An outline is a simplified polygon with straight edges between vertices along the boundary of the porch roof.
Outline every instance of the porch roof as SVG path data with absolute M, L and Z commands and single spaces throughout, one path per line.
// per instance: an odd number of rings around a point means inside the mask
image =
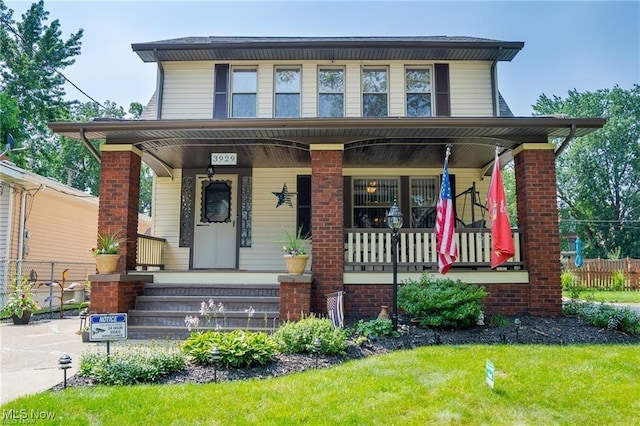
M 238 167 L 309 167 L 311 146 L 317 144 L 344 144 L 344 167 L 386 168 L 391 167 L 441 167 L 446 145 L 452 144 L 452 154 L 448 164 L 453 168 L 482 168 L 489 169 L 494 157 L 495 146 L 502 147 L 501 164 L 511 161 L 511 151 L 523 143 L 546 143 L 553 138 L 564 139 L 583 136 L 602 127 L 606 120 L 599 118 L 567 118 L 545 117 L 510 118 L 476 117 L 472 118 L 446 117 L 412 118 L 391 117 L 383 118 L 210 119 L 202 120 L 138 120 L 100 119 L 89 122 L 53 122 L 48 125 L 56 133 L 74 139 L 104 139 L 106 144 L 132 144 L 143 152 L 143 161 L 149 165 L 158 176 L 170 176 L 172 169 L 188 168 L 204 170 L 209 163 L 211 153 L 237 152 L 238 156 Z

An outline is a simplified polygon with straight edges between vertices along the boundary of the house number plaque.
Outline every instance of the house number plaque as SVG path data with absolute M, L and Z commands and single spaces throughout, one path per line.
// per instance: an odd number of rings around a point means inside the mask
M 211 165 L 237 165 L 237 153 L 211 153 Z

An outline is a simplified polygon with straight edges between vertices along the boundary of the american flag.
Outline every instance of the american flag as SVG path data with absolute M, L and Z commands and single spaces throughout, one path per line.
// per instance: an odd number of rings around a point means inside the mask
M 332 293 L 326 295 L 327 299 L 327 310 L 329 318 L 331 319 L 334 326 L 334 328 L 344 328 L 343 299 L 344 291 L 339 291 Z
M 436 209 L 437 210 L 436 223 L 436 247 L 438 255 L 438 269 L 441 274 L 446 274 L 452 263 L 458 258 L 458 252 L 454 234 L 455 228 L 455 216 L 453 206 L 453 200 L 448 170 L 448 161 L 449 149 L 447 149 L 447 154 L 445 160 L 442 179 L 441 189 Z

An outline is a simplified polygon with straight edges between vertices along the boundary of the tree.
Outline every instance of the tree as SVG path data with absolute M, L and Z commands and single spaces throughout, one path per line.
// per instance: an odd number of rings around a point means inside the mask
M 47 127 L 48 121 L 87 121 L 102 117 L 139 119 L 144 107 L 138 102 L 131 103 L 127 113 L 123 108 L 108 100 L 102 104 L 92 102 L 64 101 L 66 79 L 61 71 L 75 62 L 74 57 L 80 54 L 82 28 L 63 41 L 59 20 L 53 20 L 48 26 L 49 12 L 45 11 L 43 1 L 32 4 L 28 11 L 23 14 L 21 23 L 13 20 L 13 12 L 0 0 L 0 138 L 4 139 L 10 133 L 18 145 L 26 146 L 26 150 L 11 152 L 11 160 L 19 166 L 38 174 L 52 178 L 93 195 L 98 195 L 100 164 L 81 143 L 53 135 Z M 151 175 L 149 169 L 143 165 L 140 210 L 149 214 L 151 206 Z M 98 149 L 101 141 L 90 141 Z
M 60 146 L 46 127 L 46 122 L 66 118 L 70 102 L 64 100 L 65 91 L 64 87 L 65 79 L 59 70 L 71 65 L 75 62 L 73 58 L 79 54 L 83 30 L 73 33 L 65 40 L 61 38 L 60 22 L 56 19 L 46 26 L 49 14 L 45 9 L 43 0 L 33 4 L 22 16 L 22 21 L 17 23 L 13 19 L 13 12 L 0 0 L 0 90 L 6 98 L 2 102 L 3 111 L 1 128 L 4 133 L 11 133 L 18 144 L 27 144 L 28 150 L 16 152 L 11 159 L 20 166 L 39 173 L 45 168 L 49 158 L 55 158 Z M 4 111 L 10 105 L 8 117 Z
M 558 183 L 557 188 L 561 221 L 561 233 L 576 232 L 584 244 L 585 257 L 605 257 L 620 247 L 622 257 L 640 257 L 640 86 L 636 84 L 628 91 L 617 86 L 611 89 L 580 93 L 575 90 L 569 91 L 566 100 L 556 96 L 550 98 L 542 94 L 533 107 L 536 114 L 565 114 L 571 117 L 603 117 L 608 120 L 602 129 L 577 139 L 558 157 L 556 166 Z

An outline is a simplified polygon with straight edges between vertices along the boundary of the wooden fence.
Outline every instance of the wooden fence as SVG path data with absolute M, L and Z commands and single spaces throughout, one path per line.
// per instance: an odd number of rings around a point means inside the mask
M 585 259 L 582 267 L 578 268 L 572 263 L 566 265 L 566 270 L 570 271 L 578 277 L 578 284 L 592 288 L 602 288 L 613 289 L 617 287 L 625 290 L 640 291 L 640 259 L 633 259 L 627 258 L 614 260 L 604 259 Z

